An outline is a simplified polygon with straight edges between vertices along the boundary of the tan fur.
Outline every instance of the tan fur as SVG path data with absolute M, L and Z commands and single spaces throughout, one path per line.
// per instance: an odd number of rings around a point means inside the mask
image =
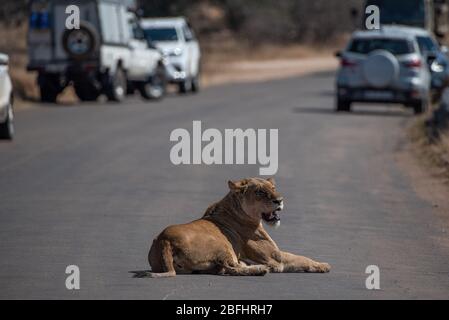
M 264 275 L 269 272 L 281 273 L 312 272 L 324 273 L 330 271 L 330 265 L 326 263 L 319 263 L 308 258 L 281 251 L 265 230 L 262 224 L 263 217 L 271 217 L 281 209 L 283 204 L 281 196 L 275 191 L 275 184 L 273 179 L 263 179 L 253 178 L 235 182 L 229 182 L 230 192 L 220 201 L 210 206 L 202 218 L 187 224 L 171 226 L 165 229 L 153 242 L 148 257 L 152 270 L 150 277 L 172 277 L 180 273 L 202 273 L 238 276 L 255 276 Z

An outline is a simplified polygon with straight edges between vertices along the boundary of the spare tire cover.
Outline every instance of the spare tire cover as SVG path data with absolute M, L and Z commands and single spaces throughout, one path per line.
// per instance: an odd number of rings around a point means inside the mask
M 378 88 L 387 87 L 398 78 L 399 72 L 399 63 L 395 56 L 389 52 L 385 50 L 376 50 L 371 53 L 363 65 L 363 74 L 366 81 L 373 87 Z
M 89 23 L 84 21 L 80 23 L 80 29 L 69 29 L 64 32 L 62 39 L 63 47 L 66 52 L 71 58 L 78 59 L 85 59 L 91 57 L 97 50 L 99 43 L 99 37 L 97 32 L 95 28 Z

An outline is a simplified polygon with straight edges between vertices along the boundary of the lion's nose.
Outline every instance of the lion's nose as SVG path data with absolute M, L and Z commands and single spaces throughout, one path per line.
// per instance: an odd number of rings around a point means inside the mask
M 274 200 L 273 199 L 273 203 L 277 205 L 281 205 L 283 201 L 283 198 L 278 198 Z

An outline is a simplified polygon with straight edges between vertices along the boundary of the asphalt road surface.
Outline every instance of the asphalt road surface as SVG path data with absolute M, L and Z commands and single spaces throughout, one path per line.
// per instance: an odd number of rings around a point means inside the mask
M 352 114 L 334 114 L 333 109 L 333 74 L 323 73 L 307 77 L 254 84 L 230 85 L 206 89 L 198 95 L 185 97 L 171 96 L 160 103 L 147 103 L 135 97 L 121 105 L 104 103 L 60 106 L 43 105 L 16 112 L 17 139 L 12 143 L 0 143 L 0 298 L 29 298 L 208 299 L 336 299 L 449 298 L 449 248 L 447 236 L 431 205 L 418 197 L 393 157 L 401 144 L 404 126 L 412 114 L 397 107 L 375 106 L 357 106 Z M 269 231 L 282 249 L 329 262 L 333 268 L 330 274 L 270 274 L 265 277 L 229 277 L 190 275 L 167 279 L 134 279 L 132 271 L 148 270 L 147 253 L 152 239 L 168 225 L 187 222 L 200 217 L 209 204 L 223 197 L 227 191 L 227 180 L 258 175 L 259 166 L 173 166 L 169 159 L 171 130 L 178 128 L 192 129 L 192 120 L 202 120 L 204 128 L 279 128 L 279 171 L 277 175 L 278 189 L 287 198 L 281 228 Z M 65 286 L 67 265 L 78 265 L 81 273 L 81 290 L 69 291 Z M 380 269 L 380 291 L 370 291 L 365 288 L 365 268 L 376 264 Z

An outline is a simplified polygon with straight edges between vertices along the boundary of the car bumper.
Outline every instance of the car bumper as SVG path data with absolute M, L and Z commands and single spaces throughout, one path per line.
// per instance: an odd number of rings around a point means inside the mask
M 66 60 L 62 61 L 58 61 L 53 63 L 30 63 L 27 67 L 27 71 L 36 71 L 55 74 L 78 73 L 87 72 L 91 72 L 94 70 L 99 70 L 100 64 L 98 60 L 89 60 L 81 62 L 77 62 Z
M 166 76 L 168 81 L 172 83 L 177 83 L 185 81 L 187 78 L 187 74 L 179 65 L 171 64 L 173 63 L 168 63 L 165 65 L 166 69 Z
M 425 96 L 422 90 L 417 89 L 409 90 L 385 89 L 363 88 L 357 88 L 337 87 L 337 94 L 340 100 L 345 100 L 355 102 L 362 102 L 385 103 L 397 103 L 406 104 L 418 102 L 422 100 Z

